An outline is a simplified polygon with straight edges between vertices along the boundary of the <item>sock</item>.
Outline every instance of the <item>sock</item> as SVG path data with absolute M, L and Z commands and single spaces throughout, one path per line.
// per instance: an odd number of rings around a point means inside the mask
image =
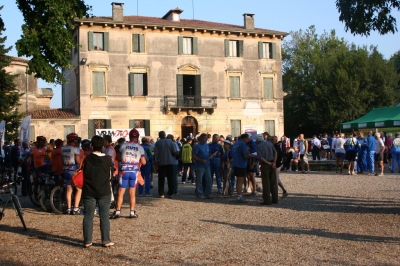
M 135 211 L 134 210 L 130 210 L 131 215 L 134 215 L 135 213 Z
M 116 214 L 115 212 L 116 215 L 120 215 L 121 210 L 120 212 L 120 210 L 116 210 Z
M 68 207 L 67 212 L 70 212 L 71 210 L 71 208 L 69 208 Z
M 79 207 L 73 207 L 75 208 L 72 210 L 77 211 L 79 210 Z

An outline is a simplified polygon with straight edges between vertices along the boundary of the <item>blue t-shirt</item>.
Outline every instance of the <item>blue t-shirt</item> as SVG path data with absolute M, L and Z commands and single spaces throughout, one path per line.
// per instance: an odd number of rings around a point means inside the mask
M 247 158 L 246 158 L 243 156 L 249 153 L 246 143 L 241 140 L 239 140 L 234 144 L 233 149 L 233 161 L 234 167 L 241 168 L 247 168 Z
M 217 154 L 215 158 L 220 159 L 222 154 L 223 154 L 223 150 L 221 145 L 218 143 L 210 143 L 209 145 L 208 143 L 209 149 L 209 151 L 210 155 L 215 154 L 213 153 L 217 152 L 221 153 L 219 155 Z
M 368 136 L 368 140 L 367 138 L 368 144 L 368 151 L 371 152 L 375 152 L 376 148 L 376 141 L 374 137 L 375 136 Z
M 199 159 L 206 160 L 206 164 L 204 164 L 196 160 L 194 162 L 194 166 L 197 167 L 208 168 L 209 166 L 209 146 L 207 143 L 203 144 L 199 143 L 193 147 L 193 154 L 195 154 Z

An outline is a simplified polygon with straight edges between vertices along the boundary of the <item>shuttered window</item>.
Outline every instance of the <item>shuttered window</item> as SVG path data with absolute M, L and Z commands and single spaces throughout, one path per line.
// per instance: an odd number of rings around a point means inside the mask
M 230 97 L 233 98 L 240 98 L 240 77 L 238 76 L 230 76 L 229 78 L 230 86 Z
M 198 38 L 196 37 L 187 37 L 179 36 L 178 39 L 178 54 L 190 54 L 197 55 L 198 53 Z
M 147 73 L 129 73 L 129 95 L 132 96 L 147 96 Z
M 237 137 L 241 135 L 241 120 L 231 120 L 231 133 L 233 137 Z
M 258 46 L 259 54 L 259 58 L 262 59 L 264 58 L 269 59 L 276 59 L 276 43 L 264 42 L 259 42 Z
M 93 71 L 92 74 L 92 87 L 93 95 L 100 96 L 106 95 L 106 93 L 105 72 L 97 71 Z
M 73 125 L 64 125 L 64 133 L 63 137 L 65 137 L 69 134 L 71 133 L 75 133 L 75 126 Z
M 108 51 L 109 49 L 109 33 L 107 32 L 89 32 L 89 36 L 88 45 L 89 45 L 88 49 L 91 50 Z
M 270 135 L 271 136 L 275 136 L 275 121 L 273 120 L 265 120 L 265 131 L 269 133 Z
M 135 52 L 140 53 L 144 53 L 145 51 L 145 35 L 143 34 L 133 34 L 132 37 L 132 51 Z
M 263 80 L 264 98 L 267 99 L 273 99 L 274 97 L 273 79 L 273 78 L 264 77 Z
M 129 127 L 130 129 L 135 128 L 144 128 L 145 134 L 145 136 L 150 136 L 150 120 L 129 120 Z M 141 137 L 143 137 L 142 135 Z
M 244 52 L 244 41 L 242 40 L 225 40 L 225 56 L 228 57 L 243 57 Z

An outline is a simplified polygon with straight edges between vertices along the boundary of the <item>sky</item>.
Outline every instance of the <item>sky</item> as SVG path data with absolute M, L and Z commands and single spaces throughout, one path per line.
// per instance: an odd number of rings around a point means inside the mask
M 381 35 L 373 31 L 369 37 L 355 36 L 345 31 L 344 24 L 339 21 L 339 14 L 335 5 L 335 0 L 209 0 L 118 0 L 124 4 L 124 15 L 133 15 L 161 17 L 171 9 L 178 7 L 184 11 L 180 17 L 186 19 L 193 19 L 239 25 L 243 25 L 243 13 L 255 14 L 255 27 L 287 32 L 303 30 L 314 24 L 318 34 L 334 29 L 338 37 L 360 46 L 368 46 L 373 45 L 378 47 L 378 51 L 388 60 L 395 52 L 400 51 L 400 33 Z M 14 0 L 0 0 L 0 5 L 5 5 L 0 13 L 4 21 L 6 30 L 3 36 L 7 36 L 6 46 L 14 46 L 9 55 L 18 56 L 14 43 L 20 38 L 23 18 Z M 117 0 L 85 0 L 86 4 L 92 6 L 91 14 L 95 16 L 112 16 L 111 2 Z M 52 88 L 54 93 L 51 103 L 51 108 L 61 108 L 61 86 L 55 86 L 39 80 L 39 88 Z M 392 14 L 397 20 L 397 25 L 400 30 L 400 12 L 396 11 Z

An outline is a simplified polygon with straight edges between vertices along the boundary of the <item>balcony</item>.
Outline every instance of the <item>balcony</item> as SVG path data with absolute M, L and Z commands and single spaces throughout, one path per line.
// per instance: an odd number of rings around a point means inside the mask
M 215 108 L 217 108 L 217 97 L 215 96 L 210 97 L 197 95 L 199 96 L 164 96 L 164 106 L 166 112 L 173 111 L 177 113 L 181 111 L 196 111 L 200 113 L 206 111 L 213 114 Z

